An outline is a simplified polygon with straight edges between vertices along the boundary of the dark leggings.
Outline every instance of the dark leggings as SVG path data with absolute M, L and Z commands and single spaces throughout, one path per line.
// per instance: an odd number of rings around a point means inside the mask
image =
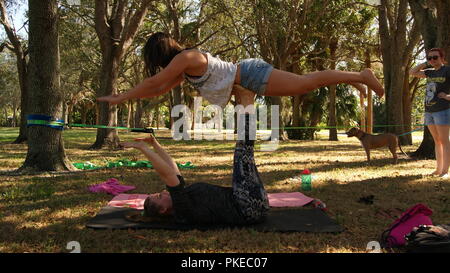
M 242 115 L 240 121 L 245 123 L 245 138 L 242 140 L 237 140 L 234 154 L 233 171 L 233 195 L 244 216 L 248 222 L 258 222 L 266 215 L 269 208 L 269 204 L 267 195 L 257 169 L 254 159 L 254 140 L 250 140 L 249 120 L 249 114 Z M 253 129 L 253 135 L 257 134 Z

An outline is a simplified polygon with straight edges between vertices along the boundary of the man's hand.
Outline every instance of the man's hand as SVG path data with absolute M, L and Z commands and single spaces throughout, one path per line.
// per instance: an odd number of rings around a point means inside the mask
M 122 97 L 118 94 L 111 94 L 113 95 L 105 96 L 97 98 L 97 101 L 104 102 L 109 102 L 111 106 L 112 105 L 115 105 L 121 103 L 123 101 Z
M 448 100 L 450 100 L 450 99 L 449 95 L 443 92 L 439 92 L 441 93 L 438 93 L 438 97 L 441 98 Z

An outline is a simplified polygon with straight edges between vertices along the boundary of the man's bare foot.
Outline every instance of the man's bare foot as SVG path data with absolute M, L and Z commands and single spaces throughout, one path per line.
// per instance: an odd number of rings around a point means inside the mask
M 367 90 L 365 85 L 358 83 L 353 82 L 349 84 L 353 86 L 361 93 L 361 95 L 365 98 L 367 97 L 367 93 L 366 89 Z
M 233 87 L 234 95 L 235 93 L 236 99 L 238 104 L 242 104 L 244 107 L 254 104 L 254 100 L 256 95 L 255 93 L 249 90 L 242 87 L 243 86 L 237 85 L 235 84 Z
M 380 97 L 382 97 L 383 96 L 385 92 L 383 87 L 376 77 L 371 69 L 367 68 L 360 73 L 363 79 L 365 84 L 371 89 Z

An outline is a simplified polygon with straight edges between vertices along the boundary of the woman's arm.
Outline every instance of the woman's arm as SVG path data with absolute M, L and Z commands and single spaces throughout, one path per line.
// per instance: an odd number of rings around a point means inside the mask
M 427 62 L 420 64 L 411 69 L 409 73 L 412 76 L 420 78 L 426 78 L 426 76 L 423 70 L 424 69 L 427 67 Z
M 135 148 L 141 151 L 148 159 L 152 164 L 155 170 L 159 175 L 166 185 L 171 187 L 175 187 L 180 184 L 177 174 L 179 175 L 179 171 L 178 173 L 162 159 L 159 155 L 154 152 L 143 142 L 139 141 L 140 142 L 125 142 L 120 144 L 125 148 Z
M 175 87 L 181 84 L 184 80 L 183 74 L 182 76 L 181 74 L 171 82 L 169 82 L 163 85 L 159 90 L 160 95 L 168 92 L 174 88 Z M 153 97 L 155 96 L 151 95 L 147 97 Z M 157 96 L 159 96 L 158 94 Z
M 119 94 L 106 96 L 97 98 L 98 101 L 108 102 L 111 104 L 118 104 L 124 101 L 136 98 L 142 98 L 158 96 L 168 92 L 170 90 L 181 83 L 183 79 L 183 71 L 187 68 L 189 61 L 189 55 L 181 53 L 174 57 L 174 59 L 170 62 L 168 66 L 155 75 L 145 79 L 135 87 L 128 92 Z

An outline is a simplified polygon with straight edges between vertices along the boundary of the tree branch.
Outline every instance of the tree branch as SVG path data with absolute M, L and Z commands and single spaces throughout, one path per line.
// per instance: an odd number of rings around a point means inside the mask
M 128 1 L 123 0 L 119 0 L 118 5 L 115 1 L 115 5 L 113 8 L 113 12 L 111 18 L 112 24 L 111 22 L 112 33 L 112 37 L 115 41 L 119 42 L 120 41 L 122 32 L 124 28 L 124 17 L 125 9 L 127 2 Z
M 67 5 L 69 6 L 65 6 L 63 7 L 69 10 L 77 15 L 89 26 L 95 29 L 95 24 L 94 24 L 85 18 L 86 17 L 87 17 L 91 20 L 95 22 L 95 17 L 90 16 L 86 14 L 82 14 L 79 12 L 74 8 L 73 9 L 71 5 Z
M 100 44 L 103 52 L 105 52 L 107 47 L 107 45 L 110 41 L 110 27 L 108 23 L 107 13 L 108 3 L 107 5 L 107 0 L 96 0 L 95 3 L 95 29 L 100 41 Z
M 152 1 L 153 0 L 143 0 L 142 3 L 139 8 L 132 16 L 129 22 L 130 22 L 126 29 L 124 29 L 124 33 L 120 42 L 119 48 L 123 49 L 121 55 L 128 49 L 131 44 L 132 40 L 135 36 L 137 32 L 139 27 L 142 23 Z
M 193 46 L 194 48 L 199 46 L 205 43 L 206 42 L 213 36 L 219 32 L 219 30 L 214 31 L 212 34 L 209 35 L 204 39 L 200 42 Z

